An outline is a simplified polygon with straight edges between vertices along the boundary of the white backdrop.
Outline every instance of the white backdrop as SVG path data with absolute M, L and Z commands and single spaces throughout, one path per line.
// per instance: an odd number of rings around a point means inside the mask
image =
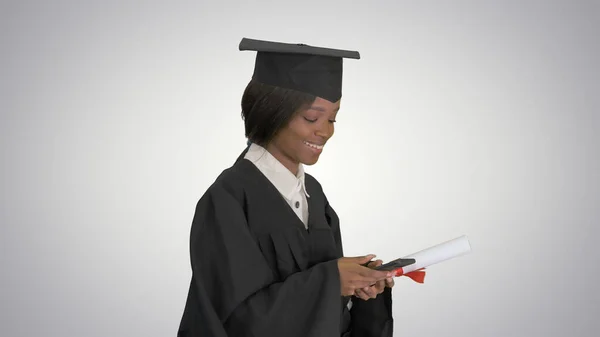
M 599 114 L 600 6 L 595 1 L 326 1 L 281 2 L 183 1 L 146 2 L 104 1 L 10 1 L 0 4 L 0 159 L 0 310 L 0 336 L 40 336 L 175 336 L 186 298 L 190 275 L 188 244 L 190 226 L 196 202 L 221 171 L 232 164 L 245 145 L 240 109 L 241 94 L 251 75 L 255 53 L 236 50 L 241 37 L 359 50 L 363 59 L 345 61 L 344 96 L 335 134 L 317 165 L 307 168 L 323 185 L 331 203 L 341 217 L 345 250 L 349 256 L 375 253 L 386 261 L 464 234 L 470 235 L 472 254 L 430 268 L 425 285 L 401 278 L 394 289 L 395 336 L 598 336 L 600 250 L 593 244 L 600 233 L 600 119 Z

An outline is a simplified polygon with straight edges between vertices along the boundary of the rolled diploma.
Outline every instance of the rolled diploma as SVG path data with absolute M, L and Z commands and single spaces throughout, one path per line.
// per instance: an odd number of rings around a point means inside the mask
M 415 259 L 415 263 L 401 268 L 403 272 L 400 274 L 397 270 L 397 276 L 408 273 L 457 257 L 470 253 L 471 249 L 467 235 L 462 236 L 454 239 L 423 250 L 413 254 L 405 256 L 404 258 L 410 258 Z

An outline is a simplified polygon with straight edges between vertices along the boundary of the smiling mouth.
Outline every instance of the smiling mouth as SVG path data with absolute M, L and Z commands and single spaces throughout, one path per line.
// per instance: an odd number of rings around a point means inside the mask
M 304 144 L 314 149 L 321 150 L 323 149 L 324 145 L 319 145 L 315 144 L 305 141 L 304 140 Z

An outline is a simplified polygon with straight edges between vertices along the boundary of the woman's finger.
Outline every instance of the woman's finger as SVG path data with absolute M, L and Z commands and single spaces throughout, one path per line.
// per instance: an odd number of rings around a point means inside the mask
M 369 300 L 369 296 L 361 289 L 356 289 L 355 292 L 355 296 L 360 298 L 366 301 Z
M 377 261 L 373 261 L 368 264 L 369 269 L 370 268 L 374 268 L 379 266 L 383 264 L 383 261 L 381 260 L 375 260 Z
M 394 280 L 393 278 L 389 278 L 385 280 L 385 283 L 387 287 L 392 288 L 395 284 Z
M 386 284 L 386 282 L 384 281 L 380 281 L 379 283 L 378 281 L 375 287 L 377 294 L 381 294 L 385 290 Z
M 378 296 L 378 291 L 376 287 L 365 287 L 367 288 L 363 288 L 364 293 L 370 298 L 376 298 L 377 294 Z

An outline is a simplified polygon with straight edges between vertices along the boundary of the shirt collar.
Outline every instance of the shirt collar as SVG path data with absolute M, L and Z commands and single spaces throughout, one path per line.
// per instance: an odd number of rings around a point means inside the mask
M 308 197 L 310 197 L 307 192 L 305 184 L 305 174 L 303 165 L 299 164 L 298 172 L 296 176 L 282 164 L 271 154 L 264 148 L 258 144 L 252 143 L 249 148 L 244 158 L 254 163 L 257 168 L 266 176 L 286 199 L 291 200 L 294 194 L 300 192 L 304 193 Z

